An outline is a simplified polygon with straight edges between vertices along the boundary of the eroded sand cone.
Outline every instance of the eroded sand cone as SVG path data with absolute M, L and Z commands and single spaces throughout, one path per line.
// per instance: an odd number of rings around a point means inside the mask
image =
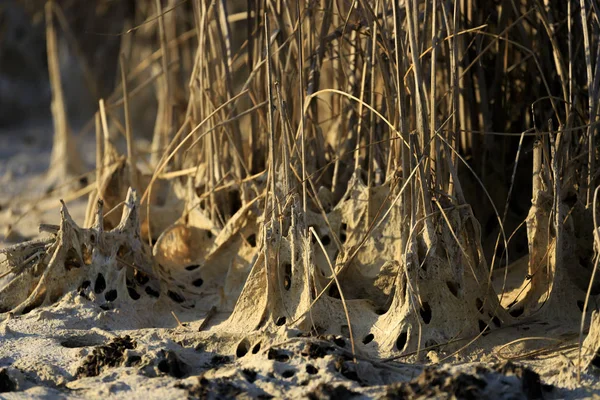
M 534 148 L 534 164 L 532 205 L 527 220 L 527 229 L 529 245 L 529 259 L 528 274 L 521 289 L 526 294 L 509 308 L 510 314 L 517 316 L 535 313 L 551 320 L 580 320 L 593 268 L 593 227 L 591 209 L 586 207 L 578 198 L 578 191 L 574 188 L 572 176 L 576 172 L 568 165 L 566 157 L 568 142 L 562 140 L 560 133 L 549 158 L 551 165 L 543 164 L 543 145 L 538 141 Z M 592 286 L 592 301 L 599 293 L 599 282 L 594 282 Z
M 500 326 L 507 317 L 487 281 L 487 271 L 478 240 L 478 227 L 468 207 L 445 210 L 452 227 L 447 227 L 441 215 L 435 219 L 434 225 L 439 227 L 432 242 L 426 243 L 419 233 L 415 234 L 408 249 L 402 249 L 400 227 L 405 222 L 399 204 L 393 205 L 385 219 L 369 233 L 365 223 L 369 210 L 376 210 L 383 204 L 388 206 L 395 193 L 390 193 L 390 183 L 376 189 L 367 197 L 367 187 L 355 177 L 342 201 L 327 215 L 328 225 L 319 214 L 307 214 L 307 223 L 320 234 L 328 255 L 337 272 L 342 293 L 332 281 L 331 269 L 320 247 L 306 236 L 299 199 L 293 200 L 283 212 L 282 221 L 290 221 L 289 226 L 263 226 L 259 253 L 231 317 L 216 329 L 223 332 L 245 334 L 258 331 L 288 335 L 283 326 L 309 332 L 351 335 L 356 343 L 364 343 L 363 350 L 382 356 L 414 351 L 427 346 L 442 345 L 457 338 L 471 338 L 487 329 Z M 346 317 L 342 297 L 347 307 L 350 323 Z M 367 201 L 374 203 L 367 208 Z M 458 237 L 458 244 L 451 231 Z M 325 293 L 316 300 L 325 288 Z
M 113 230 L 105 231 L 103 220 L 103 205 L 99 201 L 96 221 L 93 227 L 86 229 L 79 228 L 72 219 L 64 205 L 61 211 L 61 222 L 52 236 L 44 241 L 28 242 L 1 250 L 7 259 L 7 276 L 14 275 L 7 285 L 0 289 L 0 317 L 6 317 L 8 313 L 21 314 L 41 306 L 52 304 L 69 292 L 77 291 L 83 296 L 103 304 L 109 302 L 115 306 L 131 307 L 137 302 L 153 302 L 160 294 L 160 286 L 148 251 L 140 236 L 139 225 L 139 211 L 136 192 L 129 190 L 120 222 Z

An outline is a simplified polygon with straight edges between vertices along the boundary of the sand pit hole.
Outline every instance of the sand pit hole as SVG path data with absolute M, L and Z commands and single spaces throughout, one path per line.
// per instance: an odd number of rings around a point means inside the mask
M 419 312 L 425 324 L 429 324 L 431 321 L 432 315 L 432 311 L 428 303 L 429 302 L 423 302 L 422 306 Z
M 94 292 L 98 294 L 102 293 L 106 288 L 106 282 L 104 278 L 103 274 L 99 273 L 98 274 L 95 281 L 94 288 Z
M 347 225 L 346 223 L 342 223 L 340 227 L 340 233 L 339 238 L 341 243 L 345 243 L 347 239 Z
M 145 289 L 146 294 L 147 294 L 152 297 L 157 298 L 160 296 L 160 292 L 156 290 L 155 290 L 149 286 L 148 285 Z
M 238 345 L 236 351 L 236 356 L 239 358 L 243 357 L 248 353 L 250 346 L 250 345 L 247 339 L 243 339 Z
M 452 281 L 446 281 L 446 284 L 449 290 L 453 296 L 458 298 L 458 291 L 459 287 L 457 283 Z
M 107 301 L 111 302 L 115 300 L 116 300 L 118 295 L 117 290 L 113 289 L 108 291 L 107 291 L 104 296 L 106 300 Z
M 187 266 L 184 268 L 188 271 L 193 271 L 199 268 L 201 266 L 197 264 L 194 264 L 192 265 Z
M 310 364 L 307 364 L 306 367 L 306 372 L 311 375 L 313 375 L 318 374 L 319 370 L 314 366 Z
M 127 287 L 128 292 L 129 296 L 132 300 L 139 300 L 141 296 L 140 295 L 135 289 L 131 287 Z
M 501 323 L 500 319 L 496 316 L 492 316 L 492 314 L 488 314 L 489 317 L 491 318 L 494 325 L 499 328 L 500 326 L 501 328 Z
M 362 342 L 366 345 L 372 342 L 374 338 L 374 335 L 371 333 L 370 333 L 364 337 Z
M 256 241 L 256 234 L 252 233 L 254 234 L 249 235 L 246 239 L 246 240 L 251 247 L 254 248 L 255 248 L 257 244 Z
M 186 300 L 182 296 L 177 293 L 170 290 L 167 293 L 169 297 L 172 300 L 177 303 L 182 303 Z
M 509 313 L 512 317 L 516 318 L 520 316 L 524 313 L 524 308 L 520 307 L 522 308 L 518 308 L 510 310 L 509 309 Z
M 252 349 L 252 354 L 256 354 L 260 351 L 261 347 L 261 342 L 259 342 L 255 344 Z
M 336 284 L 332 284 L 329 289 L 328 292 L 328 296 L 339 300 L 341 299 L 341 296 L 338 288 Z
M 286 370 L 281 373 L 282 377 L 287 379 L 291 378 L 295 375 L 295 371 L 293 370 Z
M 282 316 L 278 318 L 275 323 L 278 326 L 282 326 L 286 324 L 286 317 L 284 316 Z
M 396 346 L 397 350 L 402 351 L 403 351 L 407 343 L 408 339 L 408 335 L 406 331 L 402 331 L 398 337 L 396 341 Z
M 585 302 L 582 300 L 577 300 L 577 305 L 581 312 L 585 311 L 584 310 Z
M 192 283 L 193 286 L 197 287 L 201 287 L 203 284 L 203 279 L 201 278 L 197 278 L 199 279 L 195 279 Z
M 274 349 L 269 349 L 267 353 L 267 357 L 269 360 L 273 360 L 279 362 L 285 363 L 289 361 L 290 359 L 290 355 L 285 352 L 280 350 Z
M 292 267 L 291 263 L 286 263 L 284 266 L 285 273 L 284 278 L 284 289 L 288 291 L 291 287 L 292 271 Z

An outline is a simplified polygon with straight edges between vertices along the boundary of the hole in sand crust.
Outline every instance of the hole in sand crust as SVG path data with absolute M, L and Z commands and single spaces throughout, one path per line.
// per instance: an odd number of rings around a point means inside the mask
M 114 290 L 110 290 L 104 294 L 106 295 L 104 296 L 107 301 L 111 302 L 117 299 L 117 290 L 113 289 Z
M 306 372 L 311 375 L 314 375 L 318 373 L 320 371 L 317 368 L 310 364 L 307 364 L 306 367 Z
M 197 264 L 193 264 L 193 265 L 186 266 L 185 269 L 188 271 L 192 271 L 197 269 L 201 266 Z
M 203 279 L 201 278 L 199 278 L 197 279 L 192 282 L 193 286 L 197 287 L 201 287 L 203 284 Z
M 282 374 L 281 374 L 283 378 L 290 378 L 294 376 L 295 375 L 295 371 L 293 370 L 287 370 L 283 371 Z
M 140 271 L 136 270 L 134 272 L 134 277 L 137 283 L 141 285 L 145 285 L 149 280 L 149 276 L 144 273 Z
M 286 318 L 287 317 L 283 316 L 277 319 L 275 323 L 277 326 L 281 326 L 285 324 L 286 322 Z
M 511 316 L 516 318 L 520 316 L 524 313 L 524 308 L 517 308 L 509 311 L 509 313 Z
M 321 239 L 321 241 L 324 246 L 328 246 L 331 242 L 329 235 L 325 234 Z
M 167 293 L 168 295 L 174 302 L 179 303 L 183 303 L 185 300 L 182 296 L 175 292 L 169 290 Z
M 402 331 L 398 337 L 396 341 L 396 346 L 397 350 L 402 351 L 403 351 L 407 343 L 408 337 L 407 333 L 406 331 Z
M 584 310 L 585 302 L 582 300 L 577 300 L 577 305 L 581 312 L 585 311 Z M 589 310 L 589 307 L 588 308 Z
M 134 288 L 130 287 L 127 288 L 128 292 L 128 293 L 131 299 L 136 300 L 140 299 L 140 295 L 139 294 Z
M 452 281 L 446 281 L 446 284 L 449 290 L 453 296 L 458 298 L 458 284 Z
M 336 299 L 341 299 L 341 296 L 339 292 L 338 288 L 336 284 L 332 284 L 329 289 L 328 292 L 328 296 L 329 296 Z
M 285 290 L 289 290 L 291 286 L 292 270 L 292 266 L 289 262 L 284 265 L 285 274 L 284 279 L 284 288 Z
M 106 282 L 103 275 L 100 273 L 98 273 L 95 283 L 94 288 L 94 292 L 98 294 L 103 292 L 106 288 Z
M 501 327 L 501 323 L 500 319 L 496 316 L 492 316 L 491 314 L 488 314 L 492 320 L 493 324 L 497 327 Z
M 425 324 L 429 324 L 431 320 L 432 316 L 432 312 L 430 307 L 428 303 L 424 301 L 422 307 L 419 312 Z
M 156 290 L 155 290 L 149 286 L 148 285 L 145 289 L 145 292 L 150 296 L 157 298 L 160 296 L 160 292 Z
M 256 354 L 260 351 L 261 347 L 261 342 L 259 342 L 255 344 L 252 349 L 252 354 Z
M 362 342 L 366 345 L 367 344 L 373 341 L 374 337 L 374 335 L 370 333 L 364 337 Z
M 340 241 L 341 243 L 345 243 L 347 239 L 347 225 L 346 223 L 342 223 L 340 227 L 340 237 L 339 235 Z
M 249 343 L 246 339 L 243 339 L 238 345 L 236 351 L 236 356 L 239 358 L 243 357 L 248 353 L 250 344 Z
M 254 248 L 257 245 L 256 240 L 256 234 L 250 234 L 246 239 L 250 246 Z

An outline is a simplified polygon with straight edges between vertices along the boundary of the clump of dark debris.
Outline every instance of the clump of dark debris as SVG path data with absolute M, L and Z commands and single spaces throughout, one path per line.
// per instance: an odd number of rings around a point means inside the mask
M 200 376 L 197 383 L 193 385 L 187 385 L 179 384 L 176 386 L 188 392 L 188 398 L 207 400 L 213 399 L 217 400 L 230 400 L 242 398 L 247 398 L 270 399 L 274 397 L 264 392 L 250 394 L 242 387 L 233 382 L 231 378 L 218 378 L 210 380 L 202 376 Z
M 125 350 L 130 350 L 135 348 L 138 344 L 127 335 L 123 337 L 115 337 L 112 341 L 105 345 L 98 346 L 93 350 L 92 354 L 88 355 L 76 372 L 76 378 L 89 377 L 98 376 L 104 368 L 113 368 L 123 365 L 124 361 L 124 356 Z
M 552 386 L 542 384 L 539 375 L 528 368 L 508 362 L 491 368 L 481 366 L 476 368 L 475 373 L 457 372 L 453 373 L 442 369 L 427 368 L 417 377 L 409 382 L 393 384 L 388 387 L 385 399 L 435 398 L 455 398 L 469 400 L 498 398 L 499 393 L 509 389 L 513 395 L 520 395 L 528 399 L 544 399 L 544 392 L 553 391 Z M 515 377 L 520 384 L 515 385 L 515 379 L 508 381 L 506 377 Z
M 349 400 L 361 396 L 359 393 L 352 391 L 341 384 L 337 385 L 333 385 L 326 383 L 321 383 L 312 391 L 307 394 L 307 398 L 310 400 Z

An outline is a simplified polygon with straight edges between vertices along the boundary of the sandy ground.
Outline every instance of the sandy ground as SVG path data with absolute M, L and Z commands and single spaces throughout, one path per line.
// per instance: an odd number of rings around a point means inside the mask
M 149 399 L 186 398 L 299 398 L 322 399 L 397 398 L 511 398 L 600 398 L 600 387 L 595 366 L 585 370 L 579 384 L 576 371 L 578 327 L 528 321 L 494 330 L 458 355 L 453 355 L 441 348 L 430 350 L 418 361 L 413 354 L 396 360 L 375 359 L 359 348 L 355 362 L 347 339 L 331 336 L 306 337 L 284 327 L 276 336 L 252 335 L 244 338 L 215 335 L 213 329 L 225 316 L 216 314 L 204 325 L 207 312 L 199 310 L 177 313 L 178 322 L 167 310 L 147 310 L 142 307 L 114 308 L 89 300 L 85 291 L 67 293 L 58 303 L 0 321 L 0 398 L 106 398 Z M 66 193 L 46 193 L 49 188 L 45 173 L 50 157 L 51 125 L 44 121 L 0 131 L 0 239 L 3 246 L 37 237 L 39 223 L 54 224 L 59 222 L 59 198 Z M 77 224 L 83 222 L 87 199 L 68 200 L 69 211 Z M 93 161 L 93 139 L 80 138 L 78 143 L 90 166 Z M 522 282 L 524 270 L 517 265 L 509 271 L 508 286 L 514 288 Z

